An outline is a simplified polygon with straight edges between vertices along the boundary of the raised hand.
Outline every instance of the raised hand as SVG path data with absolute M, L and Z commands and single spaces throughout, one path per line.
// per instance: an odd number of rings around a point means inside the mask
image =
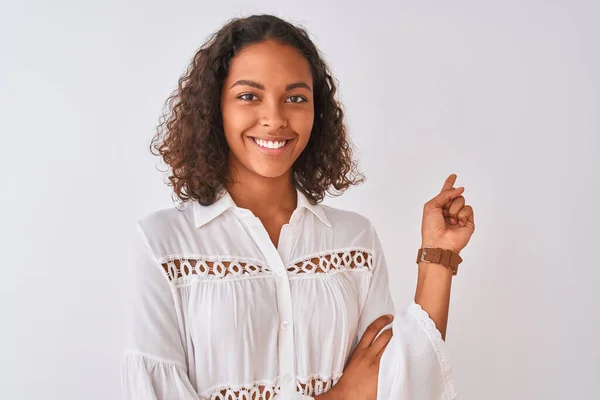
M 463 195 L 464 191 L 464 187 L 453 188 L 457 177 L 455 174 L 451 174 L 444 183 L 439 194 L 425 204 L 423 212 L 422 229 L 422 246 L 437 247 L 453 250 L 458 253 L 467 245 L 475 229 L 473 208 L 469 205 L 465 205 L 466 201 Z

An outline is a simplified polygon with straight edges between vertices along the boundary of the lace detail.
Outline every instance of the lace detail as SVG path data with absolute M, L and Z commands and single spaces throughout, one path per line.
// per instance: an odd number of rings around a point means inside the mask
M 222 389 L 207 396 L 200 395 L 201 400 L 273 400 L 280 390 L 279 385 L 278 387 L 263 385 L 251 385 L 236 389 L 230 388 Z
M 443 379 L 449 399 L 453 399 L 458 395 L 454 387 L 451 371 L 451 365 L 445 347 L 445 343 L 442 338 L 440 331 L 438 330 L 434 321 L 430 317 L 428 313 L 417 303 L 412 302 L 412 303 L 408 308 L 408 313 L 414 317 L 425 331 L 431 342 L 438 359 L 442 372 Z
M 197 277 L 205 280 L 218 279 L 230 279 L 256 277 L 271 272 L 270 268 L 257 260 L 243 260 L 230 257 L 209 258 L 202 256 L 182 257 L 169 257 L 162 260 L 161 264 L 169 280 L 175 282 L 184 278 Z M 369 251 L 358 249 L 348 249 L 339 251 L 317 254 L 294 261 L 287 269 L 290 275 L 328 273 L 339 271 L 368 271 L 372 269 L 373 261 L 373 254 Z
M 297 384 L 297 390 L 306 396 L 314 396 L 322 394 L 328 391 L 338 382 L 342 375 L 343 374 L 338 374 L 331 377 L 323 377 L 319 375 L 312 375 L 305 379 L 298 379 Z
M 179 258 L 167 260 L 161 264 L 170 281 L 174 281 L 195 275 L 202 278 L 209 279 L 215 279 L 234 278 L 242 276 L 255 276 L 269 270 L 268 267 L 263 266 L 258 263 L 253 261 L 223 260 L 208 260 L 201 257 L 197 258 Z
M 287 268 L 288 272 L 294 274 L 317 273 L 329 273 L 334 271 L 347 270 L 371 270 L 373 263 L 373 257 L 371 252 L 360 250 L 353 250 L 349 249 L 343 251 L 318 255 L 295 262 L 293 265 Z
M 199 397 L 203 400 L 273 400 L 276 395 L 280 393 L 280 386 L 277 379 L 273 380 L 262 380 L 247 384 L 235 386 L 229 386 L 225 385 L 213 388 L 203 393 L 199 393 Z M 306 396 L 314 396 L 324 393 L 332 388 L 341 378 L 342 374 L 338 374 L 331 377 L 325 377 L 318 375 L 312 375 L 304 379 L 298 378 L 297 383 L 297 391 Z

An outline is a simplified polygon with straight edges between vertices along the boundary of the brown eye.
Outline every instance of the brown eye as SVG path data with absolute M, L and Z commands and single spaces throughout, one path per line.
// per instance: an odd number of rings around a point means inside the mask
M 293 95 L 295 96 L 291 96 L 287 99 L 292 100 L 289 102 L 296 103 L 302 103 L 308 101 L 303 96 L 299 96 Z
M 244 93 L 246 94 L 242 94 L 236 98 L 246 101 L 252 101 L 256 98 L 258 97 L 251 93 Z

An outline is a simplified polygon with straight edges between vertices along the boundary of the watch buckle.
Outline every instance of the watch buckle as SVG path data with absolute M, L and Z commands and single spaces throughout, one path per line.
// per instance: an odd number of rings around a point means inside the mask
M 420 261 L 421 262 L 428 262 L 425 260 L 426 252 L 426 251 L 428 247 L 423 247 L 421 256 Z

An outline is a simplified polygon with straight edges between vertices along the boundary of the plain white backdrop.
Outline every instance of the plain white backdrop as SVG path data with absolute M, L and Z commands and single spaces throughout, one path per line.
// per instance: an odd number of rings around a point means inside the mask
M 600 3 L 593 1 L 406 1 L 396 2 L 302 1 L 298 2 L 164 1 L 2 1 L 0 13 L 0 83 L 2 196 L 2 277 L 0 284 L 0 399 L 106 400 L 120 398 L 120 366 L 125 270 L 130 266 L 136 219 L 155 209 L 172 206 L 171 191 L 148 148 L 165 101 L 201 43 L 229 18 L 260 12 L 273 13 L 307 27 L 337 77 L 349 127 L 366 183 L 324 204 L 355 210 L 369 217 L 377 228 L 387 256 L 394 301 L 403 309 L 414 295 L 422 205 L 439 191 L 446 177 L 454 172 L 475 212 L 476 230 L 453 283 L 447 342 L 460 399 L 591 399 L 597 396 L 600 373 L 600 245 L 599 197 L 600 193 L 600 42 Z

